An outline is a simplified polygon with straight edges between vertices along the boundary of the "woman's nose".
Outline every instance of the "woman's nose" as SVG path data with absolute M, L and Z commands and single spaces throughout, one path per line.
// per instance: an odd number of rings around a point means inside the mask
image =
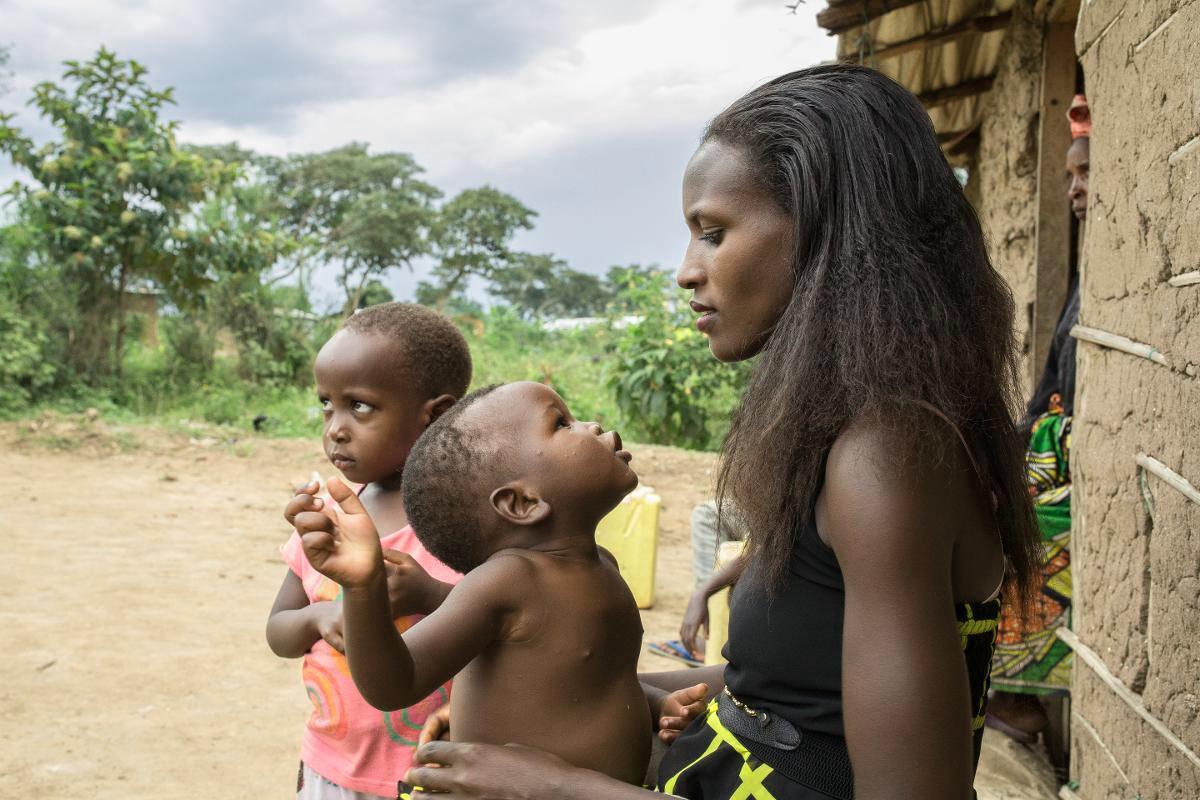
M 705 272 L 698 259 L 692 256 L 690 246 L 677 270 L 676 281 L 681 288 L 693 290 L 704 282 Z

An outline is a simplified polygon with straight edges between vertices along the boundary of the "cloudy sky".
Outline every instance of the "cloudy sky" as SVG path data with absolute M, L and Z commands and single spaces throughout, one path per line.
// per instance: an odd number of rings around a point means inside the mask
M 274 154 L 327 149 L 355 140 L 369 142 L 373 150 L 409 151 L 427 170 L 429 179 L 448 193 L 488 183 L 516 196 L 540 214 L 537 227 L 516 242 L 521 249 L 555 253 L 580 270 L 599 272 L 616 263 L 657 263 L 674 269 L 686 236 L 679 209 L 679 177 L 706 120 L 743 92 L 772 76 L 833 57 L 834 42 L 815 25 L 816 0 L 790 15 L 782 0 L 417 0 L 266 3 L 224 0 L 0 0 L 0 42 L 12 45 L 10 93 L 0 99 L 0 110 L 21 110 L 17 122 L 36 137 L 49 132 L 23 105 L 34 82 L 60 77 L 62 60 L 88 58 L 102 44 L 149 67 L 152 84 L 175 86 L 181 140 L 202 143 L 231 141 Z M 417 277 L 397 272 L 389 281 L 400 298 L 409 297 Z M 10 165 L 2 164 L 0 182 L 15 177 Z M 331 278 L 322 296 L 334 297 Z

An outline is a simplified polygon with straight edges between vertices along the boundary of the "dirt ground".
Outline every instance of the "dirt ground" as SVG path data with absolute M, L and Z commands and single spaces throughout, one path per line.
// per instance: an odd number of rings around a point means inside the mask
M 0 798 L 253 798 L 286 797 L 294 785 L 299 737 L 309 709 L 297 664 L 271 655 L 262 636 L 266 615 L 285 570 L 277 550 L 290 533 L 279 515 L 294 486 L 315 470 L 330 473 L 316 441 L 253 439 L 229 442 L 200 427 L 189 433 L 111 427 L 98 418 L 54 418 L 0 426 L 0 492 L 9 497 L 0 567 L 0 616 L 9 654 L 0 664 Z M 712 492 L 714 456 L 663 447 L 638 446 L 633 465 L 663 498 L 655 608 L 642 613 L 647 640 L 674 637 L 691 583 L 689 529 L 690 509 Z M 1055 797 L 1033 753 L 986 739 L 979 788 L 983 800 Z M 643 669 L 672 669 L 674 662 L 645 653 Z

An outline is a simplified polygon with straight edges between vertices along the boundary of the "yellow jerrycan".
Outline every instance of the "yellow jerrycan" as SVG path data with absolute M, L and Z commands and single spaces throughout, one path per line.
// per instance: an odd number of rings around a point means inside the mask
M 597 543 L 611 552 L 618 562 L 620 573 L 629 586 L 639 609 L 651 608 L 654 600 L 659 515 L 662 499 L 648 486 L 639 486 L 612 511 L 601 520 L 596 532 Z
M 705 658 L 705 665 L 716 665 L 724 663 L 722 652 L 728 637 L 730 587 L 726 587 L 709 597 L 707 602 L 709 621 L 709 637 L 706 643 Z M 745 541 L 727 541 L 720 544 L 718 551 L 715 571 L 721 569 L 741 556 L 745 547 Z

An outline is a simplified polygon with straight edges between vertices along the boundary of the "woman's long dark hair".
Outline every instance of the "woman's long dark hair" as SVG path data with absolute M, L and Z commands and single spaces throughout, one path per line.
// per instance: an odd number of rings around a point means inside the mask
M 1029 596 L 1038 564 L 1038 537 L 1024 478 L 1024 450 L 1013 421 L 1018 391 L 1012 295 L 989 261 L 979 221 L 940 150 L 928 114 L 912 94 L 879 72 L 858 66 L 826 65 L 786 74 L 746 94 L 712 121 L 703 137 L 745 150 L 762 183 L 794 221 L 794 287 L 790 301 L 765 345 L 725 443 L 717 490 L 723 504 L 731 499 L 750 535 L 750 553 L 758 572 L 773 592 L 785 578 L 796 536 L 810 519 L 822 480 L 826 455 L 838 435 L 852 421 L 867 415 L 916 448 L 955 436 L 928 411 L 930 405 L 962 432 L 986 490 L 994 494 L 999 530 L 1009 565 L 1009 598 L 1019 602 Z

